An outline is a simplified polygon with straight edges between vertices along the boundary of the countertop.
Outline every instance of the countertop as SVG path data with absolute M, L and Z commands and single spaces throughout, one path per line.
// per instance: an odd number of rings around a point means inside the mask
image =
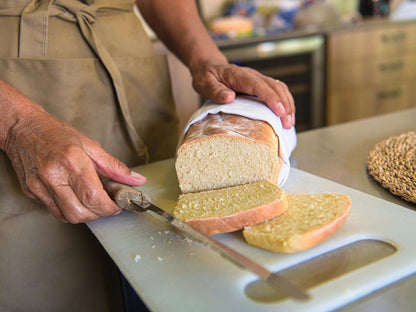
M 366 160 L 368 152 L 379 142 L 392 136 L 398 135 L 416 129 L 416 108 L 413 108 L 397 112 L 338 125 L 298 133 L 298 144 L 291 158 L 292 166 L 372 195 L 395 203 L 408 208 L 416 212 L 416 205 L 393 195 L 383 188 L 366 173 Z M 413 311 L 416 304 L 416 298 L 414 294 L 416 290 L 416 273 L 376 292 L 339 310 L 341 311 Z
M 95 220 L 88 225 L 133 287 L 150 308 L 155 311 L 207 311 L 217 310 L 228 311 L 327 311 L 331 309 L 342 311 L 413 311 L 415 306 L 416 274 L 416 248 L 413 243 L 416 219 L 416 206 L 392 195 L 367 175 L 365 162 L 368 151 L 377 143 L 391 136 L 414 130 L 416 125 L 416 108 L 404 111 L 329 127 L 299 133 L 297 147 L 291 157 L 293 167 L 302 170 L 293 169 L 285 186 L 287 192 L 346 192 L 355 204 L 347 223 L 332 237 L 314 248 L 295 254 L 274 254 L 246 244 L 239 233 L 216 235 L 216 239 L 258 261 L 276 273 L 321 256 L 357 241 L 382 240 L 398 250 L 390 256 L 377 261 L 346 273 L 339 278 L 325 279 L 326 282 L 309 289 L 312 299 L 307 302 L 288 300 L 273 302 L 260 302 L 251 299 L 246 287 L 256 278 L 253 274 L 234 265 L 207 248 L 176 233 L 167 223 L 161 222 L 149 215 L 124 212 L 119 215 Z M 150 195 L 157 206 L 168 210 L 176 200 L 179 192 L 174 166 L 174 158 L 135 168 L 150 179 L 141 188 Z M 335 262 L 336 272 L 343 268 L 348 269 L 358 251 L 327 258 L 331 265 Z M 329 262 L 317 262 L 321 270 L 311 267 L 312 272 L 326 275 Z M 370 244 L 361 253 L 367 258 L 377 254 L 377 248 Z M 297 272 L 298 276 L 310 278 L 310 274 Z M 393 227 L 383 227 L 391 223 Z
M 310 25 L 303 27 L 297 27 L 280 31 L 273 35 L 255 36 L 250 36 L 238 38 L 217 39 L 215 42 L 220 49 L 234 48 L 236 47 L 268 41 L 276 41 L 288 39 L 292 39 L 318 35 L 326 35 L 332 32 L 347 31 L 357 29 L 365 29 L 373 27 L 387 27 L 393 25 L 408 24 L 415 23 L 415 20 L 394 20 L 384 17 L 368 17 L 359 21 L 346 23 L 341 23 L 334 25 Z

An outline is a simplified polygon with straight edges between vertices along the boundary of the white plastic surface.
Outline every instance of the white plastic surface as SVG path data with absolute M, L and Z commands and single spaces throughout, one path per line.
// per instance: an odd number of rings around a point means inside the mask
M 311 289 L 312 300 L 302 302 L 289 299 L 274 303 L 265 303 L 255 302 L 246 296 L 244 289 L 247 284 L 257 279 L 255 275 L 236 266 L 201 244 L 192 241 L 178 234 L 168 225 L 149 215 L 125 212 L 117 216 L 99 219 L 88 225 L 151 311 L 299 311 L 328 311 L 347 304 L 374 291 L 398 280 L 416 271 L 416 245 L 413 240 L 416 235 L 416 213 L 400 206 L 318 177 L 296 169 L 292 169 L 289 178 L 283 189 L 289 193 L 314 193 L 335 192 L 349 195 L 352 202 L 352 212 L 343 227 L 326 241 L 315 247 L 306 251 L 289 255 L 270 252 L 248 245 L 240 233 L 214 235 L 215 238 L 256 260 L 273 271 L 278 271 L 337 248 L 362 239 L 375 239 L 388 242 L 398 249 L 394 254 Z M 148 192 L 159 207 L 171 210 L 179 192 L 174 167 L 174 159 L 134 168 L 149 179 L 146 185 L 139 188 Z
M 208 101 L 197 110 L 193 114 L 186 125 L 178 144 L 178 148 L 180 146 L 189 127 L 196 122 L 201 120 L 209 114 L 215 114 L 222 113 L 238 115 L 257 120 L 261 120 L 267 122 L 273 129 L 279 139 L 279 156 L 282 162 L 278 180 L 278 185 L 281 186 L 285 183 L 288 177 L 290 169 L 290 156 L 297 144 L 297 139 L 295 127 L 288 129 L 284 129 L 280 117 L 276 116 L 264 102 L 253 96 L 242 95 L 238 95 L 232 103 L 226 105 L 222 104 L 216 104 L 210 101 Z

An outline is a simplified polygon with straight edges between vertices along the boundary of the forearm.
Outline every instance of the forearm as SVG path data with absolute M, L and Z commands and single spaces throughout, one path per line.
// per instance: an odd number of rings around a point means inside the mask
M 23 116 L 28 116 L 31 110 L 35 110 L 40 111 L 44 109 L 41 106 L 36 104 L 30 100 L 22 94 L 15 88 L 0 78 L 0 112 L 1 110 L 0 119 L 0 149 L 4 150 L 7 138 L 10 131 L 13 127 L 15 125 L 25 117 Z
M 157 0 L 135 0 L 143 16 L 159 37 L 166 45 L 190 70 L 192 77 L 192 84 L 195 90 L 203 97 L 218 103 L 231 103 L 235 98 L 237 92 L 256 96 L 263 101 L 277 116 L 281 117 L 283 126 L 288 129 L 294 125 L 295 121 L 294 117 L 295 109 L 294 100 L 287 86 L 282 82 L 266 76 L 250 68 L 237 66 L 230 64 L 210 37 L 198 15 L 195 0 L 177 0 L 173 1 Z
M 182 62 L 191 69 L 200 66 L 205 63 L 216 64 L 223 64 L 228 62 L 219 50 L 207 32 L 205 27 L 199 17 L 195 2 L 194 0 L 178 0 L 174 1 L 156 0 L 137 0 L 137 4 L 143 16 L 158 36 L 175 55 L 179 57 Z
M 111 200 L 103 189 L 98 174 L 124 184 L 141 185 L 145 182 L 145 178 L 138 174 L 134 174 L 127 166 L 109 154 L 96 142 L 68 124 L 54 117 L 48 113 L 39 105 L 32 101 L 6 82 L 0 79 L 0 148 L 5 151 L 16 173 L 23 191 L 27 196 L 40 202 L 57 218 L 64 222 L 78 223 L 91 221 L 101 216 L 107 216 L 122 212 L 120 208 Z

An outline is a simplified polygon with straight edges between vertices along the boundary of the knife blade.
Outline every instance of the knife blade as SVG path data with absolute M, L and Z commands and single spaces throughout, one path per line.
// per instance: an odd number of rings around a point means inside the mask
M 298 300 L 307 300 L 311 298 L 308 293 L 294 282 L 277 273 L 274 273 L 255 261 L 215 239 L 200 232 L 184 222 L 176 218 L 164 210 L 152 204 L 150 196 L 143 192 L 133 187 L 110 180 L 102 179 L 104 188 L 112 199 L 123 209 L 131 211 L 136 211 L 145 212 L 161 220 L 170 224 L 181 231 L 186 235 L 198 241 L 207 246 L 235 264 L 242 268 L 250 271 L 255 274 L 278 290 Z

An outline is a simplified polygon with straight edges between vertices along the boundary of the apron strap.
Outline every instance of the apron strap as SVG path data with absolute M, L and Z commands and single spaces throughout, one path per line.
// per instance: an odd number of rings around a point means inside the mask
M 128 132 L 131 140 L 140 157 L 144 157 L 145 161 L 148 162 L 149 157 L 147 148 L 139 136 L 136 129 L 135 129 L 123 84 L 122 77 L 113 59 L 108 51 L 98 38 L 94 30 L 93 23 L 94 23 L 97 10 L 105 8 L 109 8 L 128 11 L 132 10 L 132 5 L 131 1 L 116 0 L 116 1 L 106 0 L 95 3 L 89 6 L 81 2 L 72 0 L 55 0 L 55 6 L 69 11 L 75 18 L 85 39 L 101 61 L 111 77 L 122 113 L 125 120 Z M 64 14 L 59 16 L 69 20 L 73 19 Z
M 149 156 L 147 147 L 139 136 L 133 122 L 124 87 L 121 74 L 113 58 L 97 36 L 93 26 L 96 14 L 99 9 L 109 9 L 125 11 L 132 11 L 132 1 L 128 0 L 102 0 L 89 6 L 80 1 L 72 0 L 32 0 L 24 7 L 19 10 L 13 9 L 0 10 L 0 15 L 13 15 L 20 12 L 21 18 L 21 26 L 19 42 L 19 57 L 24 58 L 46 59 L 46 51 L 48 23 L 49 16 L 55 16 L 74 23 L 77 23 L 84 38 L 90 46 L 102 63 L 107 71 L 112 81 L 120 108 L 123 116 L 130 139 L 139 157 L 143 157 L 147 164 Z
M 22 11 L 20 22 L 20 31 L 19 44 L 18 57 L 23 58 L 42 59 L 46 58 L 47 36 L 49 11 L 53 0 L 47 0 L 41 1 L 31 0 Z

